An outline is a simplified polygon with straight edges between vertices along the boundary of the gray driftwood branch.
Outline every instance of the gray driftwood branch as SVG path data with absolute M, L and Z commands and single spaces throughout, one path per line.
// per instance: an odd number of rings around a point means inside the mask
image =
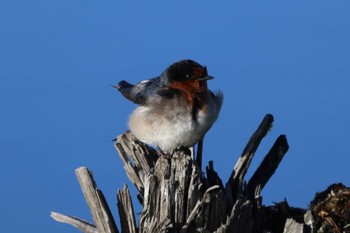
M 66 215 L 61 214 L 54 212 L 51 213 L 51 217 L 57 221 L 69 224 L 77 228 L 83 232 L 88 233 L 117 233 L 119 232 L 117 228 L 113 217 L 103 194 L 96 185 L 95 181 L 91 172 L 85 167 L 81 167 L 75 170 L 76 175 L 79 182 L 86 201 L 90 209 L 91 214 L 94 221 L 94 224 L 88 222 L 84 220 Z
M 286 201 L 271 207 L 266 207 L 262 205 L 261 191 L 274 173 L 288 149 L 288 143 L 285 135 L 280 135 L 251 178 L 246 182 L 245 175 L 256 152 L 260 143 L 272 126 L 274 116 L 267 114 L 256 131 L 250 139 L 237 162 L 225 186 L 215 170 L 213 161 L 211 160 L 203 173 L 200 164 L 202 159 L 194 160 L 193 150 L 185 149 L 178 149 L 170 156 L 158 156 L 156 151 L 138 140 L 128 131 L 116 138 L 115 146 L 123 163 L 127 175 L 138 191 L 137 198 L 142 205 L 142 210 L 137 221 L 135 214 L 131 197 L 127 186 L 117 192 L 117 205 L 120 219 L 121 233 L 159 233 L 163 232 L 176 233 L 208 232 L 223 233 L 258 233 L 262 232 L 285 233 L 297 232 L 306 233 L 318 232 L 317 228 L 327 229 L 330 225 L 337 230 L 341 229 L 335 220 L 325 214 L 326 204 L 314 204 L 318 218 L 324 218 L 323 222 L 315 221 L 314 212 L 302 209 L 290 207 Z M 90 171 L 83 167 L 76 170 L 77 176 L 94 221 L 93 224 L 78 218 L 52 212 L 51 216 L 57 221 L 71 224 L 83 232 L 90 233 L 108 233 L 119 232 L 102 193 L 97 187 Z M 329 193 L 335 193 L 332 189 Z

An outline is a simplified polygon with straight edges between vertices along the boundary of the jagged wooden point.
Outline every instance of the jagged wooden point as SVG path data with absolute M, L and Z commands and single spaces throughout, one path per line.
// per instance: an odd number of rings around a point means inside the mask
M 256 152 L 260 143 L 272 126 L 273 118 L 272 114 L 267 114 L 247 144 L 233 169 L 232 174 L 224 184 L 214 169 L 213 161 L 210 161 L 204 173 L 193 156 L 193 150 L 185 149 L 175 150 L 172 156 L 158 156 L 156 151 L 138 140 L 128 131 L 116 138 L 115 147 L 123 163 L 127 176 L 135 186 L 138 192 L 137 198 L 142 205 L 142 210 L 137 224 L 135 216 L 132 199 L 129 190 L 126 184 L 117 194 L 119 216 L 122 233 L 187 233 L 197 232 L 210 233 L 260 233 L 265 232 L 282 233 L 301 232 L 299 233 L 318 232 L 318 229 L 326 229 L 330 226 L 337 230 L 333 232 L 341 232 L 338 222 L 329 217 L 323 217 L 324 221 L 319 220 L 325 209 L 321 204 L 314 204 L 318 208 L 317 217 L 311 210 L 307 211 L 303 209 L 290 207 L 286 201 L 279 203 L 271 207 L 266 207 L 262 205 L 261 191 L 276 170 L 283 157 L 288 150 L 288 143 L 285 135 L 280 135 L 251 178 L 246 182 L 245 175 Z M 51 216 L 57 221 L 67 223 L 86 233 L 100 233 L 119 232 L 103 195 L 96 185 L 91 172 L 85 166 L 76 170 L 77 176 L 94 221 L 94 224 L 78 218 L 53 212 Z M 350 191 L 344 192 L 348 196 Z

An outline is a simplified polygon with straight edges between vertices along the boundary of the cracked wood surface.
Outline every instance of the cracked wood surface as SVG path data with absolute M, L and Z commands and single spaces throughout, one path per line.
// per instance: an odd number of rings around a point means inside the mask
M 267 219 L 274 215 L 273 207 L 265 208 L 262 203 L 261 191 L 277 168 L 288 148 L 288 144 L 285 136 L 281 135 L 277 140 L 246 186 L 245 175 L 260 143 L 272 126 L 273 115 L 267 114 L 249 141 L 233 169 L 232 173 L 225 186 L 214 169 L 214 163 L 210 161 L 204 174 L 190 150 L 185 148 L 176 150 L 171 156 L 158 156 L 156 151 L 138 140 L 128 131 L 117 137 L 115 146 L 123 163 L 127 175 L 138 191 L 138 199 L 142 205 L 142 210 L 137 225 L 131 197 L 127 186 L 117 192 L 117 196 L 121 230 L 124 233 L 188 232 L 243 233 L 274 232 L 309 232 L 305 226 L 312 226 L 313 220 L 312 215 L 308 215 L 308 225 L 296 221 L 293 216 L 283 218 L 280 226 L 275 226 Z M 94 225 L 78 218 L 53 212 L 52 216 L 55 220 L 73 225 L 84 232 L 92 233 L 119 232 L 116 226 L 102 193 L 97 187 L 90 171 L 85 167 L 77 169 L 77 176 L 93 217 Z M 289 206 L 281 208 L 276 204 L 278 211 L 282 212 L 288 210 Z M 302 209 L 297 215 L 303 214 Z

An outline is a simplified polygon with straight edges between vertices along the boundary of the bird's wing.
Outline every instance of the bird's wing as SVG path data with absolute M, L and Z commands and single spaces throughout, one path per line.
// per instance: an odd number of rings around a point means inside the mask
M 173 98 L 175 96 L 180 94 L 180 91 L 177 89 L 175 89 L 166 87 L 161 89 L 156 93 L 156 94 L 161 97 L 164 97 L 168 99 Z
M 124 97 L 133 102 L 137 104 L 143 105 L 147 105 L 147 101 L 150 97 L 154 97 L 157 96 L 170 98 L 176 94 L 176 91 L 172 89 L 168 88 L 162 83 L 161 82 L 159 78 L 157 78 L 159 77 L 151 79 L 142 81 L 134 85 L 131 84 L 123 80 L 123 81 L 119 82 L 118 86 L 115 86 L 121 93 Z
M 210 92 L 214 99 L 216 106 L 218 114 L 220 112 L 223 101 L 223 93 L 219 90 L 214 94 L 211 90 Z
M 146 98 L 144 92 L 146 88 L 150 85 L 151 81 L 152 80 L 145 80 L 138 83 L 134 85 L 122 80 L 123 81 L 119 82 L 117 86 L 115 86 L 120 92 L 124 97 L 133 102 L 137 104 L 144 104 Z

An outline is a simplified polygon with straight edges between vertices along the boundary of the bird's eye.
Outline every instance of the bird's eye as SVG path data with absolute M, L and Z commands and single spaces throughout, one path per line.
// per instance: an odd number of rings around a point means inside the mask
M 190 79 L 191 77 L 190 73 L 189 75 L 188 73 L 186 76 L 187 79 Z

